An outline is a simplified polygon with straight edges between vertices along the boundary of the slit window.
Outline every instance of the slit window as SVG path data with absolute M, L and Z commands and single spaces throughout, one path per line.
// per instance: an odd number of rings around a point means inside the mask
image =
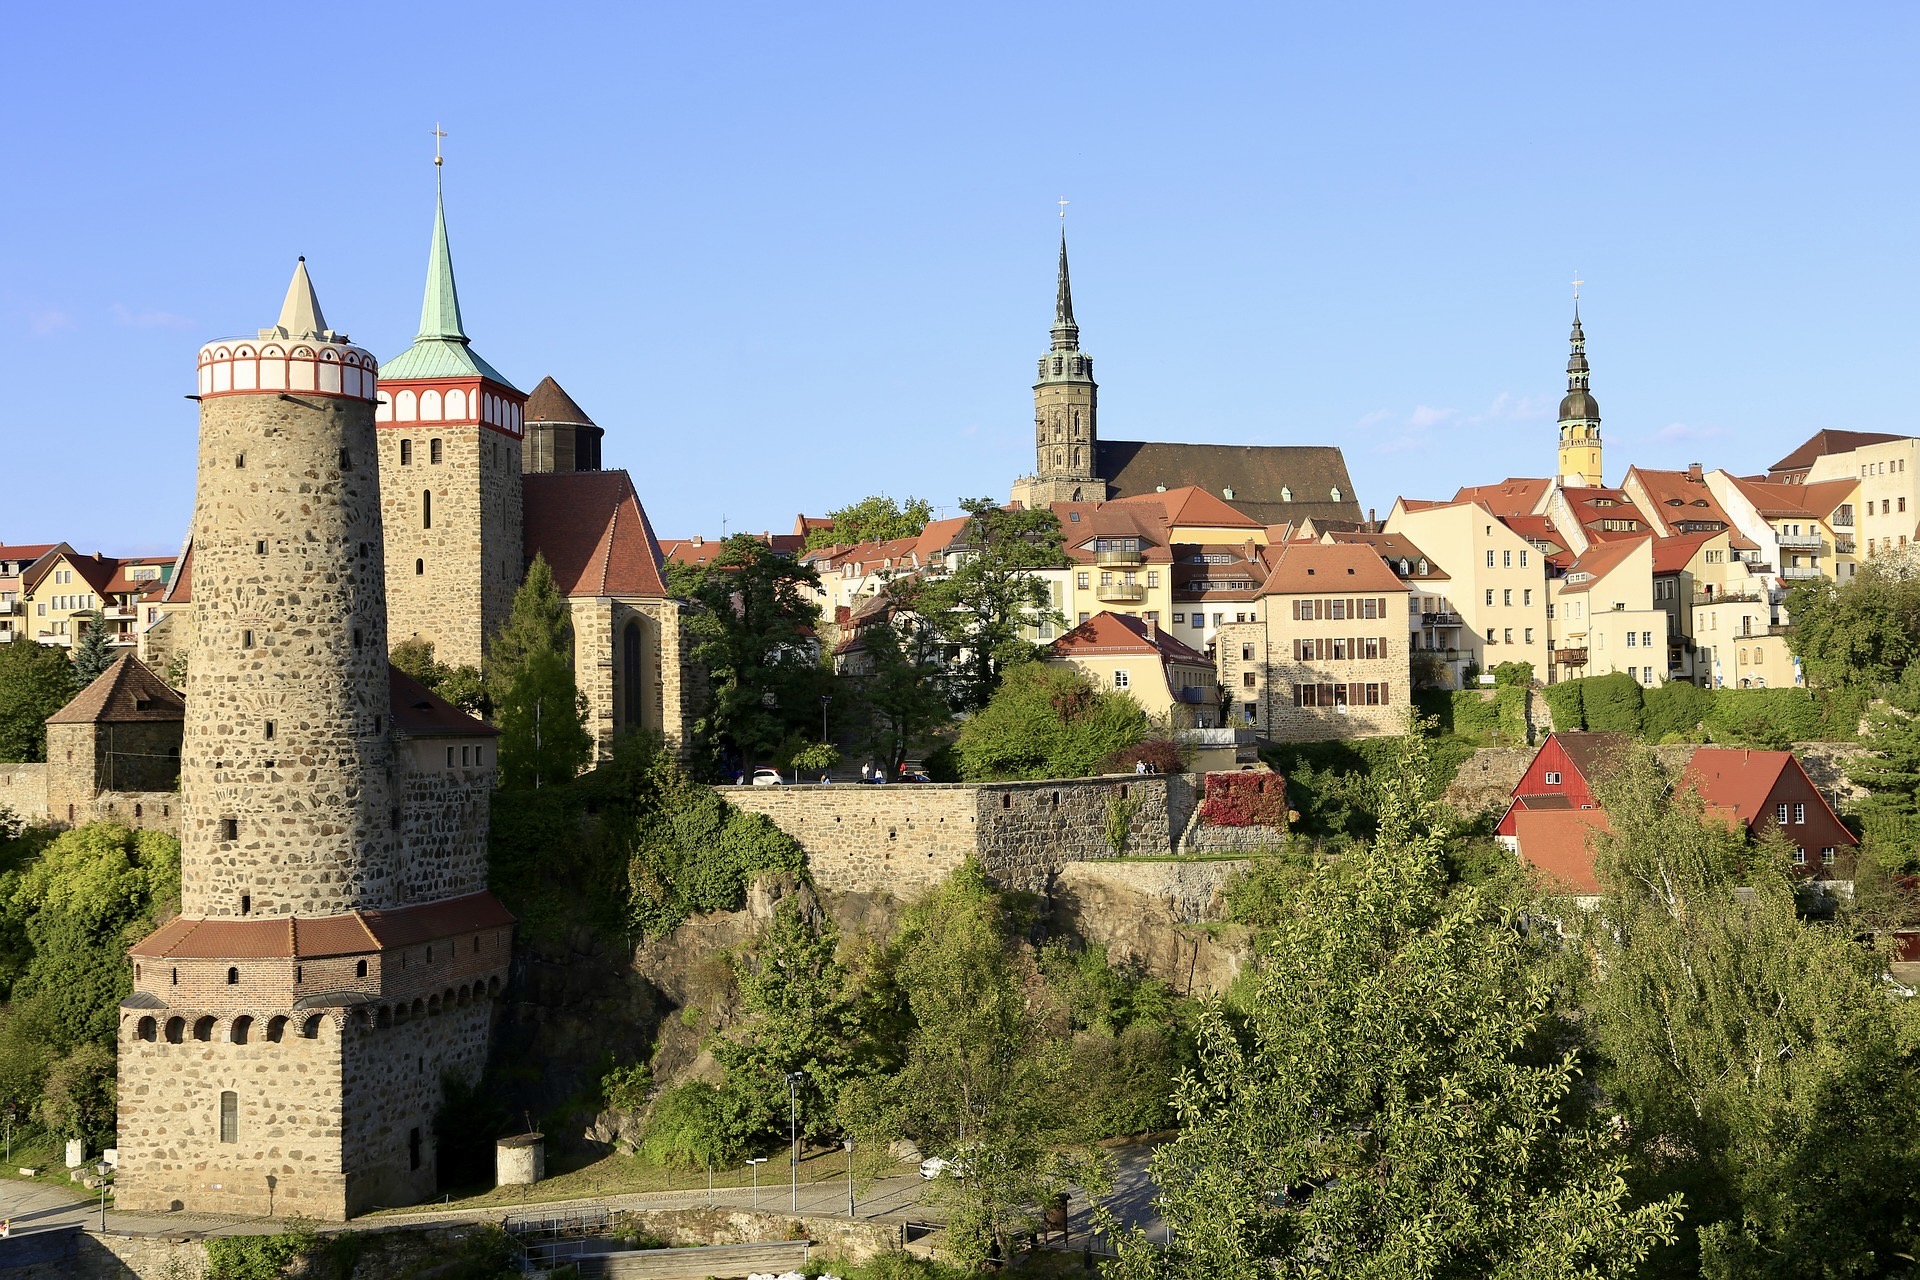
M 431 491 L 422 491 L 422 529 L 432 529 L 432 512 Z
M 219 1098 L 220 1114 L 219 1118 L 220 1138 L 221 1143 L 235 1143 L 238 1139 L 238 1118 L 237 1095 L 234 1091 L 223 1091 Z

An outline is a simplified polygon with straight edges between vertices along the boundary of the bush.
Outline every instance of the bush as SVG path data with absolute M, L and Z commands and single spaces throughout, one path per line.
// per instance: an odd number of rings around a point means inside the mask
M 1280 773 L 1247 772 L 1213 773 L 1205 774 L 1205 796 L 1199 808 L 1200 820 L 1207 825 L 1227 827 L 1270 826 L 1285 830 L 1288 821 L 1287 780 Z
M 209 1237 L 206 1241 L 208 1261 L 207 1280 L 279 1280 L 290 1266 L 314 1253 L 320 1243 L 317 1234 L 309 1228 L 298 1227 L 285 1233 L 274 1235 L 234 1235 Z
M 1822 730 L 1822 715 L 1806 689 L 1721 689 L 1714 690 L 1712 704 L 1705 723 L 1713 741 L 1764 749 L 1783 749 L 1793 742 L 1818 738 Z
M 1526 688 L 1533 682 L 1533 668 L 1531 663 L 1522 661 L 1511 661 L 1497 664 L 1491 669 L 1497 686 Z
M 637 1154 L 648 1164 L 695 1169 L 728 1168 L 746 1154 L 745 1138 L 753 1127 L 750 1101 L 732 1091 L 699 1081 L 689 1081 L 664 1092 L 656 1101 Z
M 1713 692 L 1690 683 L 1674 681 L 1643 692 L 1642 733 L 1650 740 L 1660 741 L 1671 735 L 1680 735 L 1682 740 L 1697 738 L 1701 726 L 1710 713 L 1713 702 Z
M 1544 695 L 1551 715 L 1554 730 L 1560 732 L 1583 730 L 1586 726 L 1582 693 L 1583 680 L 1567 680 L 1545 688 Z
M 1643 692 L 1639 683 L 1625 672 L 1616 672 L 1608 675 L 1586 678 L 1581 694 L 1586 728 L 1593 731 L 1609 731 L 1639 734 L 1642 722 Z
M 615 1067 L 603 1075 L 600 1084 L 602 1101 L 608 1109 L 636 1114 L 644 1108 L 652 1088 L 653 1078 L 650 1066 L 645 1063 L 634 1063 L 623 1067 Z
M 1155 738 L 1133 745 L 1111 754 L 1101 763 L 1100 771 L 1104 773 L 1134 772 L 1137 763 L 1144 761 L 1152 772 L 1164 774 L 1184 772 L 1187 767 L 1187 762 L 1178 743 L 1164 738 Z
M 1106 758 L 1146 740 L 1151 726 L 1142 708 L 1125 692 L 1096 689 L 1086 676 L 1070 667 L 1030 662 L 1010 670 L 988 704 L 964 723 L 955 745 L 962 775 L 968 780 L 1008 780 L 1093 776 Z
M 1485 695 L 1481 690 L 1474 688 L 1456 691 L 1451 696 L 1451 718 L 1452 732 L 1479 741 L 1489 740 L 1498 726 L 1498 710 L 1493 698 Z

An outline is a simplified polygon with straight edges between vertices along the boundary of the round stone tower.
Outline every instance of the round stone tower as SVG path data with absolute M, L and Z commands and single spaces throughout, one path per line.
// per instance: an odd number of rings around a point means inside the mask
M 182 766 L 182 913 L 189 917 L 328 915 L 392 905 L 398 820 L 387 660 L 381 498 L 375 436 L 376 360 L 326 325 L 302 259 L 295 270 L 278 323 L 255 338 L 209 342 L 199 353 L 200 426 L 195 520 L 194 639 L 189 661 Z

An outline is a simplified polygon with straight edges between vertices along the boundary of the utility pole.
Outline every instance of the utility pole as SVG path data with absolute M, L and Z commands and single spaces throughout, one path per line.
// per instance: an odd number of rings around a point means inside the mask
M 790 1092 L 790 1210 L 797 1213 L 797 1169 L 798 1163 L 797 1140 L 797 1083 L 801 1076 L 799 1070 L 787 1074 L 786 1078 Z

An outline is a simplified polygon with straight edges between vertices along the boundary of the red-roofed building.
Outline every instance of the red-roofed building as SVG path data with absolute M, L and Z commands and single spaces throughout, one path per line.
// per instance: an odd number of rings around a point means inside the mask
M 1048 662 L 1080 669 L 1100 688 L 1128 692 L 1155 721 L 1168 718 L 1175 728 L 1214 727 L 1219 709 L 1214 666 L 1209 658 L 1178 640 L 1152 622 L 1137 617 L 1101 611 L 1053 641 Z
M 1793 845 L 1792 862 L 1799 873 L 1818 880 L 1852 880 L 1857 839 L 1842 822 L 1792 752 L 1703 747 L 1693 753 L 1675 788 L 1696 793 L 1709 815 L 1725 820 L 1757 842 L 1776 829 Z
M 1849 454 L 1864 447 L 1911 439 L 1894 434 L 1823 429 L 1815 433 L 1792 452 L 1770 466 L 1767 479 L 1776 483 L 1793 484 L 1806 482 L 1811 472 L 1822 459 Z
M 1532 516 L 1502 516 L 1480 498 L 1417 507 L 1398 502 L 1386 523 L 1386 533 L 1408 538 L 1445 569 L 1448 579 L 1444 590 L 1419 591 L 1424 643 L 1448 685 L 1457 688 L 1470 667 L 1485 673 L 1506 662 L 1530 663 L 1536 679 L 1547 677 L 1550 588 L 1548 556 L 1512 524 L 1540 519 Z M 1516 490 L 1499 506 L 1512 511 L 1547 482 L 1507 481 Z
M 65 544 L 0 544 L 0 644 L 10 643 L 18 636 L 30 633 L 25 621 L 27 613 L 23 596 L 22 575 L 40 559 Z
M 1269 740 L 1313 740 L 1403 733 L 1410 719 L 1410 588 L 1369 545 L 1296 542 L 1269 549 L 1269 569 L 1257 595 L 1259 619 L 1221 627 L 1214 648 L 1229 724 L 1250 726 Z
M 1491 514 L 1501 517 L 1540 515 L 1554 482 L 1546 478 L 1509 478 L 1495 484 L 1461 487 L 1451 501 L 1477 503 L 1484 506 Z
M 1758 546 L 1752 558 L 1790 587 L 1795 581 L 1825 578 L 1843 582 L 1852 577 L 1857 565 L 1854 534 L 1860 482 L 1853 478 L 1797 483 L 1776 483 L 1735 477 L 1721 470 L 1708 473 L 1706 482 L 1741 534 Z
M 527 473 L 521 477 L 526 557 L 543 556 L 570 604 L 574 633 L 576 678 L 588 704 L 588 726 L 600 758 L 607 758 L 618 735 L 635 730 L 660 733 L 673 751 L 685 751 L 689 745 L 695 686 L 687 667 L 681 604 L 670 597 L 663 577 L 663 553 L 626 470 Z
M 1497 825 L 1495 835 L 1510 847 L 1517 834 L 1516 814 L 1531 809 L 1561 809 L 1590 810 L 1599 807 L 1594 788 L 1616 759 L 1629 748 L 1626 736 L 1607 732 L 1563 731 L 1552 734 L 1542 743 L 1519 782 L 1514 787 L 1509 807 Z
M 1514 814 L 1516 831 L 1514 844 L 1520 857 L 1538 871 L 1544 889 L 1572 897 L 1576 905 L 1587 909 L 1598 903 L 1602 890 L 1596 873 L 1593 843 L 1595 833 L 1611 833 L 1610 823 L 1603 809 L 1546 808 L 1523 809 Z

